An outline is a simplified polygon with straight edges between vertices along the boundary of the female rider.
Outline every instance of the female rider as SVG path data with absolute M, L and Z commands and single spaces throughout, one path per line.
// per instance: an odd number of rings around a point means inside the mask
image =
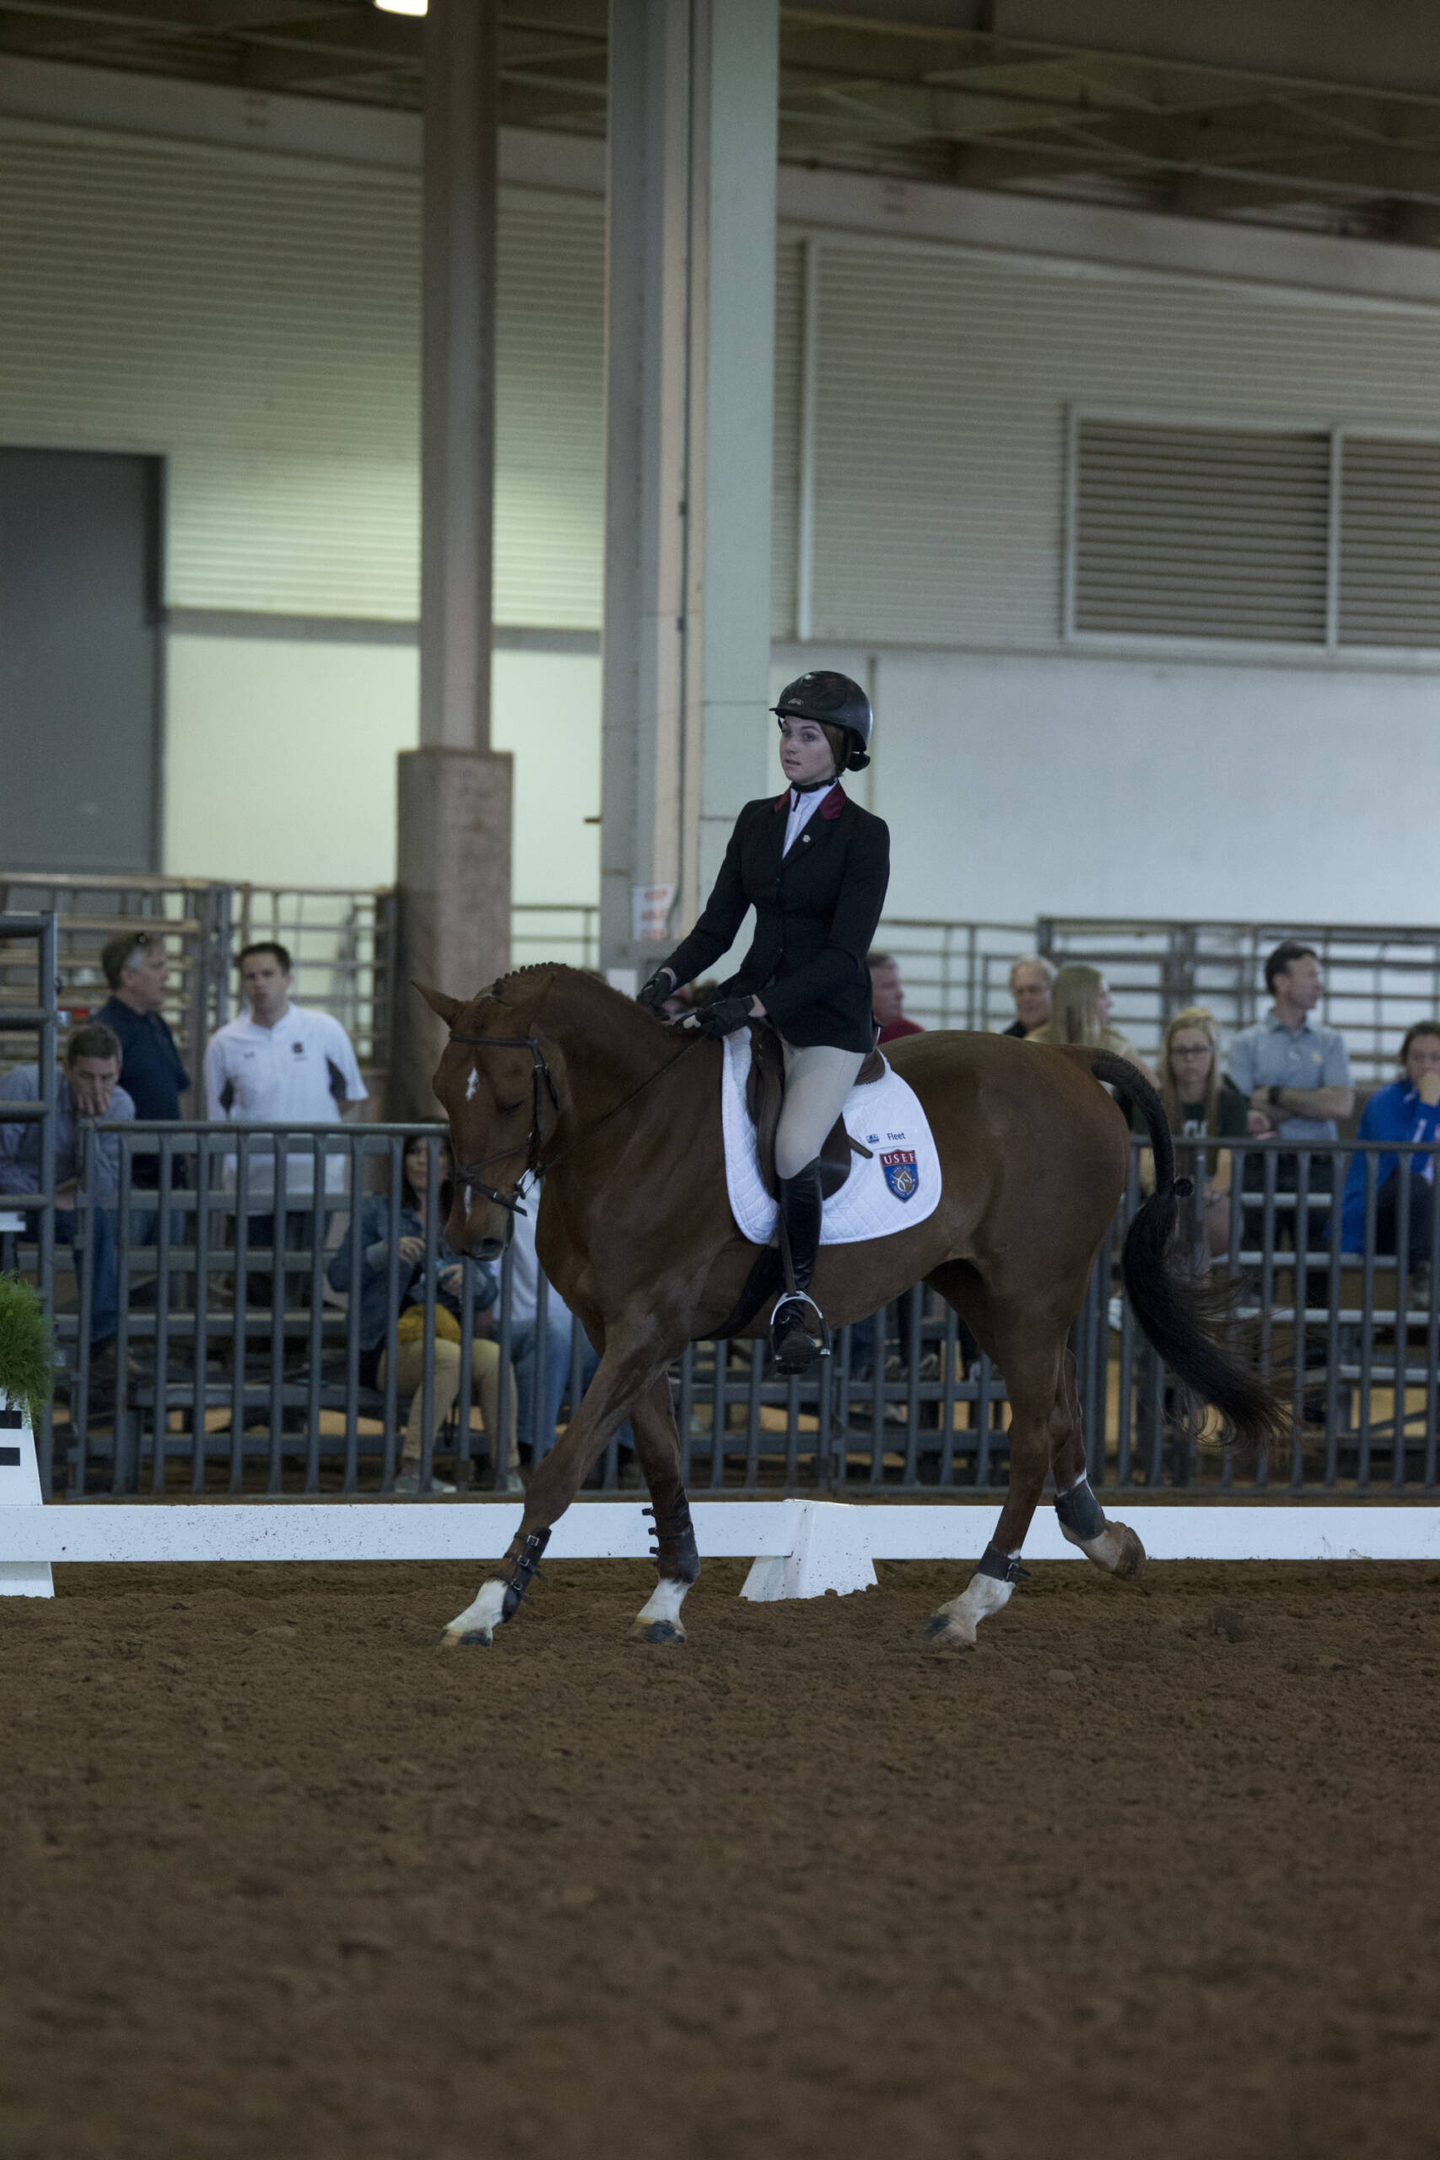
M 821 1230 L 820 1151 L 875 1040 L 867 959 L 889 880 L 889 835 L 885 823 L 848 799 L 837 776 L 867 766 L 873 714 L 861 686 L 837 672 L 804 674 L 784 690 L 775 709 L 782 735 L 780 759 L 789 786 L 782 795 L 748 803 L 738 817 L 713 892 L 695 928 L 640 990 L 639 1001 L 656 1011 L 674 989 L 700 976 L 729 948 L 750 906 L 757 913 L 754 940 L 739 969 L 697 1018 L 703 1032 L 719 1038 L 757 1018 L 768 1018 L 783 1040 L 786 1073 L 785 1097 L 775 1143 L 781 1219 L 790 1267 L 786 1290 L 771 1316 L 771 1346 L 782 1371 L 802 1371 L 824 1351 L 824 1320 L 809 1293 Z

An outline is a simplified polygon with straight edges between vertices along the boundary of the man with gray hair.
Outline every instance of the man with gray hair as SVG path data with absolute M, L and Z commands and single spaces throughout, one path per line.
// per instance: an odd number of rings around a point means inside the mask
M 1051 1015 L 1052 987 L 1055 970 L 1050 962 L 1037 953 L 1015 959 L 1009 971 L 1009 984 L 1016 1010 L 1016 1019 L 1000 1032 L 1008 1037 L 1025 1038 L 1048 1023 Z
M 161 1015 L 167 989 L 168 959 L 160 935 L 143 929 L 125 931 L 107 943 L 100 958 L 112 995 L 91 1019 L 111 1029 L 120 1044 L 124 1090 L 133 1099 L 137 1119 L 173 1121 L 180 1119 L 180 1097 L 191 1085 L 169 1026 Z M 132 1186 L 153 1190 L 159 1183 L 159 1151 L 132 1156 Z

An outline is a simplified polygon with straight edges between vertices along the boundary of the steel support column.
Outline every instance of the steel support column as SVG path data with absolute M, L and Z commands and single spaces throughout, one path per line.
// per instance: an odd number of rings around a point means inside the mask
M 491 623 L 493 571 L 498 70 L 498 0 L 431 0 L 425 33 L 422 439 L 422 593 L 419 750 L 401 754 L 398 796 L 398 982 L 422 979 L 463 997 L 472 994 L 509 964 L 512 760 L 490 748 Z M 404 986 L 395 1013 L 391 1106 L 401 1115 L 433 1112 L 429 1082 L 443 1030 Z
M 646 972 L 708 891 L 737 809 L 767 785 L 775 219 L 779 0 L 611 0 L 607 295 L 607 487 L 603 696 L 602 961 Z M 642 915 L 638 895 L 660 895 Z

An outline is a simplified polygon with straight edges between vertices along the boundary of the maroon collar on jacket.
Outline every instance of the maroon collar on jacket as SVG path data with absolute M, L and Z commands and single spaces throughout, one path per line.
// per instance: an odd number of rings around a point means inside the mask
M 841 783 L 837 780 L 821 802 L 819 814 L 829 821 L 837 819 L 841 814 L 847 798 Z M 788 807 L 791 790 L 788 785 L 772 806 L 776 812 Z

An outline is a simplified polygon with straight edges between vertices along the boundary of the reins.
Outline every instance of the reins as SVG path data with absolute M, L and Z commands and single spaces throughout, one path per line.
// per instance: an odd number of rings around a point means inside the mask
M 532 1059 L 532 1122 L 526 1142 L 526 1166 L 507 1197 L 481 1179 L 479 1173 L 492 1163 L 520 1152 L 518 1146 L 494 1152 L 472 1164 L 456 1164 L 453 1175 L 456 1183 L 479 1191 L 482 1196 L 512 1215 L 527 1213 L 520 1200 L 521 1188 L 529 1177 L 543 1178 L 663 1075 L 679 1064 L 702 1038 L 697 1034 L 687 1041 L 677 1057 L 656 1069 L 548 1162 L 543 1162 L 543 1100 L 546 1091 L 558 1116 L 560 1103 L 552 1075 L 537 1037 L 512 1038 L 480 1037 L 450 1031 L 449 1041 L 472 1047 L 509 1047 L 529 1049 Z

